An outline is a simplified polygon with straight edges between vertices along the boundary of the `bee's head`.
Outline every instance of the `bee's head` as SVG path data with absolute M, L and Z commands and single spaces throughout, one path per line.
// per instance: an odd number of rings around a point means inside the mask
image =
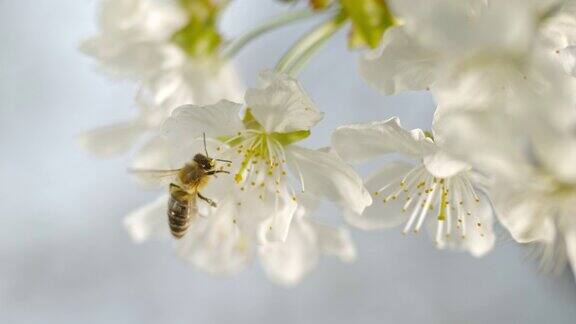
M 204 155 L 199 153 L 195 155 L 193 160 L 197 163 L 205 170 L 212 170 L 215 166 L 215 160 Z

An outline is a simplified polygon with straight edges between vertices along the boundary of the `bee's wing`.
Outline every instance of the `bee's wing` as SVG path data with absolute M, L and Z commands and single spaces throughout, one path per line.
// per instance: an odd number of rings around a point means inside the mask
M 178 173 L 182 169 L 166 170 L 156 170 L 134 169 L 129 169 L 129 172 L 135 175 L 139 180 L 145 184 L 154 185 L 165 185 L 170 183 L 174 181 Z
M 196 193 L 195 193 L 190 196 L 188 210 L 188 215 L 190 218 L 192 220 L 201 214 L 198 212 L 197 199 Z

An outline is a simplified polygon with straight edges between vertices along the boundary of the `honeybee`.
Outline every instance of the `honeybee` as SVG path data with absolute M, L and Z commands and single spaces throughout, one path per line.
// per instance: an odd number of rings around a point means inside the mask
M 191 161 L 187 163 L 180 169 L 168 170 L 131 170 L 145 177 L 157 179 L 162 178 L 173 178 L 169 186 L 169 199 L 167 211 L 168 221 L 171 233 L 174 238 L 179 239 L 183 237 L 186 233 L 190 224 L 191 219 L 197 215 L 196 197 L 202 200 L 212 207 L 217 207 L 217 203 L 211 199 L 201 194 L 200 190 L 204 188 L 208 183 L 209 177 L 221 173 L 229 174 L 229 172 L 224 170 L 216 170 L 216 161 L 231 163 L 231 161 L 219 159 L 210 158 L 207 152 L 205 134 L 203 136 L 205 155 L 201 153 L 196 154 Z

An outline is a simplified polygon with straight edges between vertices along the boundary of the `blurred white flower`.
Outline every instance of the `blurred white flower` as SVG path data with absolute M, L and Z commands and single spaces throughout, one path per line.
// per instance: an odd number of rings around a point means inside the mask
M 186 14 L 174 1 L 134 0 L 102 0 L 100 9 L 99 22 L 100 34 L 85 41 L 81 45 L 81 50 L 85 53 L 98 60 L 104 70 L 112 75 L 134 78 L 140 80 L 156 73 L 161 69 L 170 68 L 181 64 L 180 60 L 185 59 L 176 44 L 172 43 L 170 39 L 174 33 L 186 23 Z
M 555 10 L 542 22 L 541 29 L 541 41 L 544 46 L 553 52 L 556 60 L 559 60 L 569 74 L 576 77 L 576 2 L 571 0 L 561 1 Z
M 102 157 L 112 156 L 124 153 L 133 147 L 143 138 L 149 138 L 142 148 L 136 155 L 133 162 L 135 167 L 144 167 L 149 164 L 148 159 L 161 159 L 162 147 L 165 145 L 160 138 L 155 137 L 162 123 L 170 114 L 173 109 L 183 104 L 195 104 L 204 105 L 214 103 L 222 99 L 228 99 L 233 100 L 241 97 L 242 88 L 235 71 L 231 66 L 220 66 L 216 74 L 210 75 L 207 70 L 195 74 L 195 83 L 182 83 L 177 80 L 171 83 L 169 81 L 170 75 L 165 75 L 167 83 L 163 83 L 154 91 L 155 95 L 143 93 L 147 90 L 142 87 L 136 99 L 139 112 L 133 119 L 99 127 L 81 134 L 77 139 L 80 146 L 89 152 Z M 199 96 L 193 96 L 196 92 Z
M 245 94 L 246 108 L 242 113 L 243 105 L 225 101 L 209 106 L 184 106 L 177 108 L 162 127 L 168 141 L 176 145 L 193 141 L 205 134 L 209 140 L 218 142 L 214 157 L 232 161 L 232 176 L 225 178 L 229 183 L 225 184 L 227 198 L 235 201 L 238 224 L 248 232 L 257 233 L 263 225 L 267 230 L 265 240 L 284 241 L 288 234 L 291 221 L 298 205 L 297 191 L 308 192 L 339 203 L 359 213 L 371 202 L 370 195 L 366 192 L 358 175 L 348 166 L 332 153 L 304 148 L 293 144 L 308 137 L 313 126 L 322 119 L 322 115 L 301 88 L 297 81 L 287 76 L 268 72 L 262 74 L 265 84 L 264 89 L 249 89 Z M 192 156 L 192 152 L 182 149 L 188 156 Z M 298 183 L 301 188 L 295 189 L 294 183 Z
M 475 111 L 460 111 L 445 115 L 438 123 L 445 140 L 445 146 L 452 154 L 469 162 L 476 168 L 492 176 L 493 184 L 488 188 L 498 217 L 503 226 L 507 228 L 515 240 L 521 243 L 540 243 L 543 247 L 543 266 L 548 269 L 562 265 L 567 256 L 574 269 L 576 265 L 576 166 L 576 113 L 571 99 L 564 103 L 566 107 L 557 108 L 555 104 L 563 105 L 553 91 L 550 97 L 543 97 L 533 102 L 533 107 L 526 105 L 525 114 L 521 116 L 515 114 L 497 113 L 490 109 Z
M 221 99 L 237 100 L 242 97 L 243 88 L 234 69 L 230 64 L 219 59 L 216 53 L 208 51 L 202 55 L 193 55 L 185 51 L 184 47 L 175 40 L 175 35 L 183 31 L 187 31 L 187 13 L 184 6 L 172 1 L 138 0 L 104 0 L 101 7 L 100 24 L 100 34 L 84 42 L 81 47 L 84 52 L 98 60 L 104 70 L 110 74 L 134 79 L 141 85 L 136 100 L 141 113 L 132 120 L 98 128 L 81 135 L 79 139 L 80 146 L 99 156 L 109 156 L 125 152 L 141 137 L 155 132 L 174 108 L 184 104 L 212 104 Z M 160 139 L 156 138 L 146 144 L 143 152 L 139 153 L 134 162 L 140 168 L 149 162 L 147 160 L 161 153 L 163 144 Z
M 238 87 L 238 81 L 226 62 L 222 62 L 218 57 L 218 45 L 222 41 L 212 25 L 222 5 L 212 1 L 197 3 L 193 9 L 187 8 L 185 3 L 195 1 L 120 0 L 104 0 L 101 7 L 100 24 L 100 34 L 85 41 L 81 46 L 82 51 L 99 61 L 103 69 L 111 74 L 134 79 L 143 85 L 143 92 L 151 99 L 150 104 L 171 109 L 183 104 L 191 103 L 206 104 L 215 102 L 214 98 L 225 94 L 226 99 L 241 99 L 241 91 Z
M 492 229 L 493 213 L 488 199 L 477 190 L 483 186 L 478 180 L 480 176 L 465 163 L 452 158 L 441 148 L 441 142 L 435 142 L 420 129 L 409 131 L 402 128 L 397 117 L 385 121 L 342 126 L 333 133 L 332 144 L 337 153 L 345 160 L 354 163 L 364 162 L 385 154 L 398 153 L 412 160 L 414 163 L 395 161 L 388 163 L 367 179 L 366 185 L 372 194 L 374 203 L 365 209 L 363 213 L 348 211 L 347 220 L 352 224 L 363 229 L 372 229 L 396 226 L 406 220 L 403 234 L 412 231 L 418 234 L 427 218 L 435 228 L 435 239 L 439 248 L 449 247 L 468 250 L 473 256 L 482 256 L 493 247 L 495 239 Z
M 542 83 L 541 74 L 549 72 L 550 67 L 540 68 L 542 64 L 549 65 L 551 55 L 557 55 L 558 43 L 574 37 L 573 29 L 557 18 L 563 13 L 564 7 L 558 6 L 564 1 L 516 0 L 503 1 L 467 0 L 400 1 L 391 1 L 391 6 L 404 24 L 389 29 L 384 36 L 383 43 L 379 51 L 367 54 L 360 62 L 360 72 L 367 82 L 387 94 L 393 94 L 401 91 L 431 89 L 441 109 L 456 105 L 461 107 L 500 97 L 503 101 L 523 96 L 525 92 L 536 92 L 541 86 L 555 86 Z M 561 64 L 555 64 L 561 70 Z

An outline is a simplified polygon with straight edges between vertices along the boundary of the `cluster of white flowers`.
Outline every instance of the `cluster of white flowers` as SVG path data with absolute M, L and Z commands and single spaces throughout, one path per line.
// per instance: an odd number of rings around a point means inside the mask
M 437 247 L 464 250 L 479 258 L 495 247 L 494 224 L 498 221 L 518 243 L 535 243 L 541 247 L 544 268 L 559 268 L 566 260 L 576 268 L 576 0 L 374 0 L 310 2 L 310 13 L 278 18 L 240 39 L 242 44 L 255 35 L 306 16 L 329 14 L 328 21 L 304 37 L 282 58 L 275 71 L 263 70 L 261 87 L 243 91 L 230 63 L 226 45 L 214 29 L 217 14 L 227 6 L 222 0 L 103 0 L 100 22 L 101 34 L 83 43 L 82 50 L 99 61 L 105 72 L 134 80 L 141 87 L 135 99 L 143 110 L 136 119 L 88 132 L 80 138 L 82 145 L 96 154 L 109 155 L 127 150 L 144 132 L 149 139 L 132 162 L 134 169 L 177 170 L 206 148 L 211 158 L 228 161 L 218 168 L 228 173 L 211 180 L 201 191 L 218 202 L 215 207 L 198 201 L 198 215 L 192 219 L 187 235 L 176 241 L 178 254 L 200 268 L 213 273 L 234 273 L 246 267 L 256 253 L 267 275 L 279 284 L 294 284 L 315 266 L 320 254 L 335 255 L 345 262 L 355 259 L 355 249 L 347 230 L 314 222 L 312 213 L 320 200 L 338 203 L 348 224 L 366 230 L 402 225 L 403 234 L 420 232 L 426 223 Z M 407 90 L 429 90 L 437 105 L 430 131 L 403 129 L 398 118 L 336 127 L 329 147 L 315 150 L 296 144 L 309 136 L 323 116 L 294 76 L 319 46 L 346 24 L 352 25 L 350 46 L 365 48 L 358 69 L 366 82 L 388 96 Z M 137 242 L 155 236 L 168 236 L 167 194 L 132 213 L 126 219 L 126 227 Z M 390 153 L 404 158 L 386 163 L 363 182 L 351 166 Z
M 389 95 L 400 91 L 430 89 L 437 103 L 432 140 L 417 131 L 400 134 L 396 123 L 344 126 L 334 134 L 334 145 L 339 152 L 352 155 L 357 154 L 349 143 L 353 136 L 370 140 L 377 135 L 387 136 L 387 145 L 381 145 L 381 154 L 393 150 L 419 157 L 423 166 L 411 169 L 399 164 L 388 168 L 403 168 L 400 186 L 408 196 L 405 209 L 410 207 L 412 200 L 418 198 L 423 210 L 420 214 L 416 205 L 406 225 L 406 231 L 416 222 L 416 231 L 426 215 L 429 204 L 438 208 L 436 241 L 443 247 L 442 237 L 452 237 L 451 230 L 455 219 L 465 247 L 476 256 L 487 252 L 493 245 L 491 202 L 498 219 L 517 242 L 544 244 L 546 268 L 561 261 L 566 257 L 576 265 L 576 247 L 573 237 L 576 214 L 572 212 L 576 195 L 576 130 L 575 109 L 576 81 L 571 74 L 574 68 L 576 37 L 576 4 L 570 1 L 509 0 L 505 1 L 482 0 L 472 1 L 435 0 L 431 1 L 389 1 L 398 17 L 403 23 L 388 30 L 378 51 L 367 54 L 360 63 L 362 76 L 372 85 Z M 375 193 L 392 192 L 387 186 L 382 189 L 382 179 L 392 180 L 378 173 L 367 185 L 374 185 Z M 406 139 L 401 145 L 390 145 L 396 137 Z M 427 148 L 433 140 L 439 148 Z M 397 198 L 394 192 L 383 199 Z M 393 213 L 387 213 L 390 219 L 394 219 Z

